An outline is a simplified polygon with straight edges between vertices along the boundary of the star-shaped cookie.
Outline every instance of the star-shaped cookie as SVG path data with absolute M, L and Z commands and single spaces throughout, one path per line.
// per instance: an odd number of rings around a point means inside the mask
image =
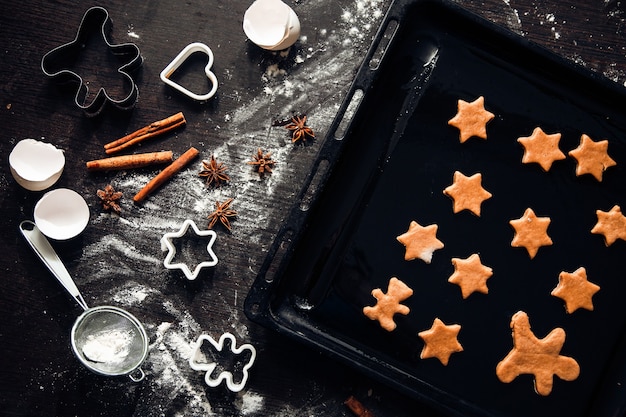
M 425 344 L 420 355 L 420 359 L 432 358 L 436 358 L 440 360 L 443 365 L 447 365 L 450 357 L 452 353 L 463 351 L 463 347 L 458 341 L 458 335 L 461 329 L 461 325 L 457 324 L 447 325 L 438 318 L 435 318 L 433 324 L 430 329 L 418 333 L 419 337 L 423 340 Z
M 461 287 L 462 297 L 465 299 L 474 292 L 479 292 L 484 294 L 488 294 L 487 280 L 493 275 L 492 268 L 483 265 L 478 254 L 473 254 L 466 259 L 456 258 L 452 258 L 452 263 L 455 269 L 454 273 L 449 277 L 448 281 Z
M 533 163 L 538 163 L 547 173 L 555 161 L 562 160 L 566 158 L 565 154 L 559 149 L 559 142 L 561 137 L 561 133 L 550 134 L 546 134 L 540 127 L 536 127 L 530 137 L 519 137 L 517 140 L 525 149 L 522 162 L 526 164 Z
M 388 285 L 387 294 L 383 293 L 379 288 L 373 289 L 372 294 L 377 301 L 376 306 L 367 306 L 363 308 L 363 313 L 372 320 L 378 320 L 381 326 L 388 331 L 392 331 L 397 327 L 393 317 L 396 313 L 406 315 L 410 312 L 409 307 L 400 303 L 413 295 L 413 290 L 396 277 L 392 277 L 389 281 Z
M 572 313 L 578 309 L 582 308 L 593 311 L 592 296 L 600 290 L 599 286 L 588 281 L 586 270 L 583 266 L 572 273 L 562 271 L 559 275 L 559 283 L 550 294 L 561 299 L 565 302 L 567 313 Z
M 415 221 L 411 221 L 408 231 L 401 235 L 396 239 L 406 247 L 405 256 L 405 260 L 409 261 L 418 258 L 427 263 L 431 262 L 434 251 L 444 247 L 444 243 L 435 237 L 439 226 L 435 224 L 423 227 Z
M 511 247 L 525 247 L 531 259 L 537 254 L 539 247 L 552 245 L 552 239 L 548 236 L 547 229 L 551 221 L 549 217 L 537 217 L 531 208 L 527 208 L 523 216 L 520 218 L 509 222 L 516 232 L 511 243 Z
M 603 173 L 608 168 L 616 165 L 616 163 L 608 154 L 608 140 L 604 140 L 595 142 L 587 135 L 583 133 L 579 146 L 568 154 L 577 160 L 576 176 L 580 176 L 584 174 L 592 174 L 598 181 L 602 181 Z
M 599 210 L 595 211 L 598 219 L 596 225 L 592 228 L 591 233 L 598 234 L 602 234 L 604 237 L 606 246 L 610 246 L 612 244 L 618 239 L 626 240 L 626 217 L 622 214 L 620 206 L 615 205 L 610 211 L 606 212 Z
M 552 392 L 554 374 L 567 382 L 574 380 L 579 376 L 580 370 L 578 363 L 573 358 L 559 355 L 566 337 L 565 331 L 561 328 L 554 328 L 544 339 L 538 339 L 531 330 L 528 315 L 521 310 L 513 315 L 510 325 L 512 329 L 513 343 L 513 348 L 507 355 L 496 367 L 496 375 L 503 383 L 510 383 L 521 374 L 532 374 L 535 378 L 535 389 L 538 394 L 545 396 Z
M 448 121 L 448 124 L 459 129 L 460 133 L 459 137 L 462 144 L 473 136 L 487 140 L 486 124 L 496 116 L 484 108 L 484 97 L 480 96 L 474 102 L 469 102 L 459 99 L 457 113 L 453 118 Z
M 479 217 L 481 213 L 481 206 L 484 201 L 492 197 L 491 193 L 485 190 L 482 186 L 482 174 L 477 173 L 469 177 L 458 171 L 453 174 L 453 184 L 444 189 L 443 193 L 453 199 L 453 210 L 455 214 L 465 209 L 467 209 Z

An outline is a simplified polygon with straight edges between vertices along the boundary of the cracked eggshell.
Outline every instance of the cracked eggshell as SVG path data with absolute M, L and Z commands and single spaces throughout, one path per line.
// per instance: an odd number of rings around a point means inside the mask
M 283 50 L 294 44 L 300 35 L 300 23 L 298 18 L 293 9 L 280 0 L 257 0 L 245 11 L 243 22 L 243 29 L 247 37 L 258 46 L 265 49 L 275 51 Z
M 72 190 L 64 188 L 60 188 L 48 192 L 42 196 L 35 206 L 34 213 L 34 221 L 42 233 L 50 238 L 57 240 L 66 240 L 75 237 L 83 231 L 88 223 L 90 215 L 88 205 L 81 195 Z
M 65 157 L 63 151 L 51 144 L 32 139 L 23 139 L 14 147 L 9 156 L 9 160 L 10 170 L 16 182 L 27 190 L 36 191 L 40 191 L 51 187 L 60 177 L 63 171 L 65 163 Z

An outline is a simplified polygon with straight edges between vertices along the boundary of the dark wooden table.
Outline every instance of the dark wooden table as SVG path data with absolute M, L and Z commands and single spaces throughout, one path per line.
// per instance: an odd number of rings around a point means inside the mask
M 351 416 L 343 401 L 353 394 L 377 416 L 437 415 L 426 407 L 321 354 L 247 320 L 242 304 L 276 233 L 293 203 L 329 126 L 391 0 L 300 0 L 289 2 L 300 17 L 303 37 L 286 54 L 265 53 L 248 41 L 240 26 L 249 1 L 161 1 L 131 2 L 104 0 L 98 4 L 108 9 L 113 21 L 112 41 L 136 43 L 145 61 L 136 78 L 141 97 L 130 113 L 107 108 L 100 116 L 89 118 L 74 106 L 71 91 L 46 78 L 39 67 L 42 56 L 49 50 L 73 39 L 87 4 L 67 0 L 4 2 L 0 7 L 0 149 L 2 157 L 0 176 L 0 239 L 2 284 L 0 294 L 0 414 L 10 416 L 189 416 L 194 415 Z M 33 207 L 43 193 L 27 191 L 16 184 L 9 171 L 8 154 L 23 137 L 48 141 L 66 152 L 66 168 L 56 186 L 74 189 L 86 199 L 92 214 L 87 228 L 77 239 L 53 243 L 90 306 L 114 303 L 133 312 L 145 325 L 150 338 L 150 353 L 143 367 L 148 377 L 138 385 L 123 377 L 111 378 L 95 375 L 83 368 L 70 351 L 69 329 L 80 310 L 38 260 L 18 233 L 18 223 L 33 216 Z M 622 85 L 626 83 L 626 10 L 621 0 L 580 0 L 573 2 L 517 0 L 460 0 L 460 5 Z M 228 167 L 230 181 L 219 188 L 207 187 L 199 176 L 200 158 L 162 187 L 143 204 L 133 204 L 132 197 L 159 168 L 99 173 L 86 172 L 85 161 L 104 157 L 103 144 L 181 110 L 188 120 L 185 128 L 135 148 L 133 152 L 172 149 L 176 157 L 193 145 L 204 160 L 213 154 Z M 205 228 L 214 203 L 232 197 L 238 214 L 231 232 L 217 226 L 219 264 L 193 282 L 163 268 L 159 239 L 165 232 L 177 230 L 186 218 Z M 191 343 L 202 333 L 217 338 L 224 332 L 232 332 L 240 343 L 252 343 L 259 353 L 246 389 L 235 395 L 223 387 L 207 388 L 200 373 L 191 370 L 187 364 Z M 217 95 L 207 103 L 197 104 L 161 83 L 159 73 L 182 48 L 195 40 L 209 44 L 215 55 L 214 71 L 221 83 Z M 295 113 L 306 113 L 318 139 L 303 146 L 291 144 L 286 130 L 271 124 Z M 95 193 L 109 183 L 123 193 L 121 215 L 104 212 Z M 261 178 L 247 163 L 259 147 L 271 152 L 278 165 L 272 174 Z M 90 81 L 113 80 L 105 62 L 83 62 Z M 195 74 L 203 64 L 192 60 L 187 68 L 190 85 L 205 85 Z

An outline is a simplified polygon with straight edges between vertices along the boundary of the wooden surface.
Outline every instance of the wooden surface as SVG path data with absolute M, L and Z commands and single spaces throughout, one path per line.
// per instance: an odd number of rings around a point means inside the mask
M 343 401 L 353 394 L 377 416 L 437 415 L 424 406 L 310 349 L 250 322 L 243 313 L 243 301 L 272 240 L 292 204 L 385 11 L 390 0 L 302 0 L 289 2 L 300 18 L 303 37 L 285 55 L 264 52 L 248 41 L 240 26 L 248 1 L 101 1 L 113 19 L 112 39 L 115 43 L 134 42 L 145 60 L 138 74 L 139 102 L 132 112 L 106 109 L 100 117 L 87 118 L 73 104 L 71 89 L 62 88 L 42 74 L 39 61 L 48 50 L 73 39 L 87 4 L 67 1 L 27 1 L 0 4 L 0 149 L 2 156 L 0 176 L 0 237 L 2 286 L 0 290 L 0 414 L 11 416 L 293 416 L 351 416 Z M 148 359 L 142 366 L 148 377 L 137 385 L 125 377 L 107 378 L 90 373 L 72 356 L 68 332 L 80 311 L 30 250 L 18 232 L 19 221 L 32 218 L 33 207 L 43 193 L 23 190 L 13 179 L 8 168 L 8 152 L 23 138 L 41 139 L 65 150 L 66 168 L 56 186 L 76 189 L 87 201 L 91 214 L 89 226 L 76 240 L 53 243 L 90 306 L 112 304 L 128 309 L 144 323 L 151 341 Z M 622 85 L 626 82 L 626 12 L 622 1 L 461 0 L 457 3 Z M 171 148 L 177 157 L 193 145 L 200 150 L 202 160 L 214 155 L 227 166 L 231 181 L 219 188 L 207 187 L 197 175 L 201 168 L 199 159 L 141 204 L 134 204 L 131 197 L 158 172 L 158 167 L 119 172 L 88 173 L 83 166 L 87 160 L 103 158 L 103 144 L 179 111 L 184 112 L 188 126 L 131 150 L 148 152 Z M 204 227 L 215 203 L 231 197 L 238 214 L 231 233 L 217 226 L 218 241 L 214 247 L 220 263 L 194 281 L 188 281 L 177 271 L 164 270 L 159 240 L 164 233 L 177 230 L 186 218 Z M 246 389 L 235 395 L 223 387 L 207 388 L 200 374 L 187 366 L 191 343 L 202 333 L 217 338 L 224 332 L 232 332 L 240 343 L 252 343 L 259 353 Z M 220 83 L 217 95 L 206 104 L 195 103 L 164 85 L 157 75 L 184 46 L 198 40 L 211 46 L 215 56 L 214 71 Z M 294 112 L 307 114 L 318 139 L 307 146 L 293 146 L 285 129 L 271 126 L 273 120 L 289 117 Z M 114 72 L 96 57 L 80 64 L 92 88 L 103 80 L 119 91 Z M 103 212 L 95 192 L 110 183 L 123 194 L 121 216 Z M 261 179 L 247 163 L 259 147 L 271 152 L 278 165 L 272 174 Z M 186 68 L 190 85 L 206 87 L 198 72 L 204 63 L 193 59 Z

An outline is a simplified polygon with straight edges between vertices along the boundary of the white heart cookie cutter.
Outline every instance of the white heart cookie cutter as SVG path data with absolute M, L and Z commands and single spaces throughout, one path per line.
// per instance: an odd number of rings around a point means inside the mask
M 188 45 L 172 60 L 170 64 L 165 67 L 160 74 L 160 79 L 165 83 L 191 98 L 200 101 L 205 101 L 214 96 L 217 90 L 218 86 L 217 78 L 211 70 L 214 58 L 211 49 L 206 45 L 200 42 L 196 42 Z M 205 94 L 197 94 L 192 92 L 186 88 L 175 82 L 170 79 L 171 76 L 189 56 L 197 52 L 202 52 L 208 56 L 208 61 L 205 67 L 205 73 L 212 85 L 211 90 Z
M 163 263 L 167 269 L 181 269 L 189 280 L 195 280 L 202 268 L 214 266 L 218 263 L 218 259 L 212 249 L 212 246 L 216 239 L 217 235 L 213 230 L 199 230 L 195 223 L 191 219 L 186 219 L 178 232 L 170 232 L 163 235 L 160 241 L 162 251 L 168 251 Z M 190 268 L 185 263 L 171 263 L 176 254 L 176 248 L 172 241 L 174 238 L 180 238 L 185 235 L 190 225 L 198 236 L 209 236 L 210 238 L 207 247 L 207 251 L 210 257 L 210 260 L 199 263 L 192 272 Z
M 250 344 L 246 344 L 236 347 L 236 338 L 230 333 L 227 332 L 221 335 L 217 343 L 211 336 L 203 334 L 199 336 L 192 351 L 191 357 L 189 359 L 189 364 L 192 369 L 198 371 L 205 371 L 205 382 L 210 387 L 217 387 L 224 379 L 228 389 L 233 392 L 238 392 L 243 389 L 247 381 L 249 375 L 248 371 L 255 361 L 256 355 L 256 349 Z M 201 348 L 204 341 L 208 341 L 220 353 L 224 348 L 224 343 L 226 339 L 230 339 L 230 349 L 233 354 L 237 355 L 241 354 L 244 350 L 250 351 L 251 355 L 247 362 L 241 370 L 242 378 L 239 383 L 234 383 L 232 371 L 223 371 L 215 378 L 210 377 L 212 373 L 218 365 L 216 362 L 203 361 L 204 357 L 201 352 Z

